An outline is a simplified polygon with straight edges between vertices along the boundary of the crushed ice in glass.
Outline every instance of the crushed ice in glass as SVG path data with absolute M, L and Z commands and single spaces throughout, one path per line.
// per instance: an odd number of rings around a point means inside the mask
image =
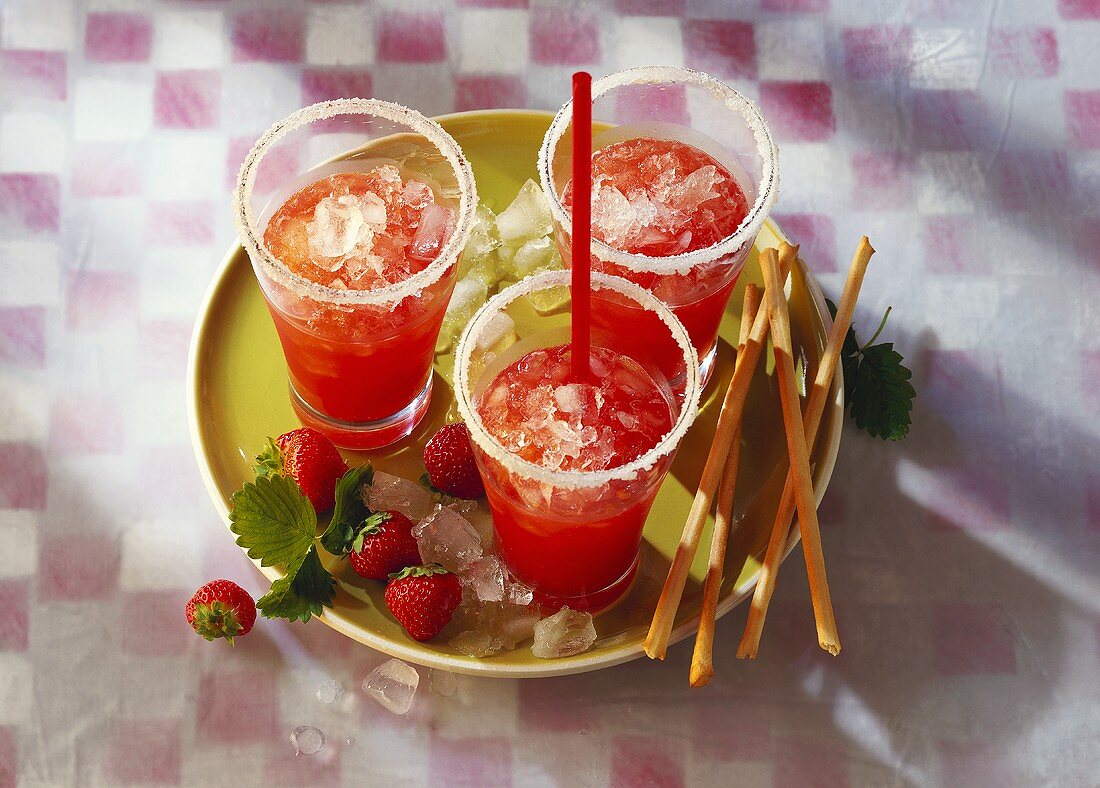
M 633 461 L 650 449 L 671 426 L 671 411 L 659 387 L 644 369 L 627 357 L 594 346 L 590 357 L 607 371 L 594 382 L 570 382 L 569 345 L 534 350 L 504 369 L 489 385 L 477 407 L 486 427 L 505 447 L 523 459 L 553 470 L 605 470 Z
M 655 256 L 675 255 L 713 245 L 733 232 L 748 213 L 748 202 L 734 174 L 705 151 L 677 140 L 637 137 L 618 141 L 597 150 L 593 157 L 592 222 L 593 236 L 618 249 Z M 563 201 L 568 210 L 572 203 L 572 185 L 570 181 L 563 192 Z
M 354 253 L 358 256 L 366 255 L 371 251 L 375 233 L 386 228 L 387 214 L 385 202 L 372 192 L 361 195 L 348 194 L 325 196 L 316 206 L 312 220 L 306 225 L 310 249 L 315 255 L 333 260 L 331 270 L 338 270 L 344 263 L 343 258 Z
M 363 680 L 362 689 L 371 699 L 393 713 L 403 715 L 409 711 L 419 684 L 419 674 L 415 668 L 398 659 L 390 659 L 377 667 Z
M 534 627 L 532 651 L 533 655 L 539 658 L 556 658 L 580 654 L 589 649 L 596 640 L 596 634 L 591 613 L 578 611 L 565 607 L 553 615 L 539 621 Z
M 292 731 L 289 737 L 290 742 L 294 745 L 296 756 L 311 756 L 323 750 L 326 744 L 325 734 L 320 730 L 311 726 L 299 726 Z

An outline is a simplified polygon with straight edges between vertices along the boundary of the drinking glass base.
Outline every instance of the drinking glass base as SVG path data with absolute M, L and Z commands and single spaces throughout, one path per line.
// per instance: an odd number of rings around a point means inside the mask
M 388 446 L 406 437 L 414 431 L 427 412 L 430 403 L 434 372 L 429 377 L 424 387 L 406 407 L 387 418 L 368 422 L 350 422 L 332 418 L 318 411 L 304 401 L 291 383 L 289 387 L 293 408 L 304 425 L 319 430 L 338 447 L 353 450 L 373 450 Z
M 610 609 L 621 601 L 631 589 L 640 565 L 640 553 L 625 574 L 607 587 L 591 593 L 570 597 L 547 594 L 536 589 L 533 593 L 535 603 L 548 613 L 567 607 L 573 610 L 590 612 L 595 615 Z

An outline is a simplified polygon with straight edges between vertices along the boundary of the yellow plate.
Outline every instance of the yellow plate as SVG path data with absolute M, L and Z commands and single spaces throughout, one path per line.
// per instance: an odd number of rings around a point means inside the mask
M 409 638 L 385 608 L 381 584 L 361 579 L 335 558 L 327 562 L 339 581 L 333 609 L 326 609 L 321 621 L 355 640 L 393 656 L 425 666 L 463 673 L 510 677 L 535 677 L 576 673 L 622 663 L 642 655 L 647 626 L 690 505 L 713 434 L 721 398 L 732 371 L 743 289 L 746 281 L 762 282 L 754 249 L 723 320 L 718 359 L 701 414 L 686 437 L 646 523 L 640 579 L 622 603 L 596 618 L 598 641 L 587 653 L 556 660 L 536 659 L 526 646 L 482 660 L 461 655 L 443 642 L 418 643 Z M 253 474 L 251 458 L 261 450 L 266 439 L 299 426 L 290 406 L 283 354 L 247 257 L 238 244 L 228 251 L 202 305 L 189 353 L 189 403 L 190 433 L 200 469 L 214 505 L 228 525 L 229 498 Z M 746 404 L 735 532 L 731 538 L 717 615 L 728 612 L 752 591 L 786 472 L 785 439 L 769 362 L 758 369 Z M 536 178 L 536 153 L 552 116 L 548 113 L 502 110 L 451 114 L 438 119 L 462 147 L 473 166 L 481 199 L 496 211 L 506 207 L 526 178 Z M 812 381 L 830 321 L 819 286 L 800 262 L 791 281 L 791 315 L 795 355 L 805 354 L 805 366 Z M 376 468 L 415 480 L 423 471 L 421 452 L 425 441 L 441 423 L 453 400 L 447 382 L 438 373 L 430 414 L 414 435 L 386 452 L 344 454 L 353 465 L 370 461 Z M 838 451 L 842 421 L 842 383 L 840 370 L 812 458 L 818 502 L 824 493 Z M 674 642 L 696 631 L 710 534 L 708 524 L 675 624 Z M 769 220 L 757 239 L 757 250 L 776 245 L 783 235 Z M 259 568 L 272 581 L 282 575 L 278 568 Z M 439 358 L 439 370 L 450 370 L 451 358 Z M 796 528 L 787 552 L 798 540 Z

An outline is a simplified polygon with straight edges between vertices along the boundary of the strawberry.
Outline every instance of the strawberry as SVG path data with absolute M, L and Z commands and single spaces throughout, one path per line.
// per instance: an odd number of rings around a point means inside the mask
M 270 440 L 267 449 L 257 457 L 256 471 L 260 475 L 284 474 L 293 479 L 312 504 L 317 514 L 326 511 L 334 505 L 336 483 L 348 470 L 348 466 L 334 445 L 320 432 L 311 428 L 303 427 L 281 435 L 275 442 Z
M 256 606 L 250 595 L 236 583 L 225 579 L 210 581 L 198 589 L 186 605 L 185 610 L 187 621 L 198 634 L 210 641 L 223 636 L 232 646 L 235 637 L 248 634 L 256 620 Z
M 355 539 L 349 557 L 350 564 L 356 573 L 365 578 L 384 580 L 392 574 L 399 572 L 407 567 L 419 565 L 422 561 L 416 540 L 412 533 L 412 522 L 407 516 L 395 511 L 381 511 L 368 517 Z
M 424 462 L 432 485 L 445 493 L 464 499 L 473 499 L 484 495 L 484 487 L 477 469 L 467 427 L 462 421 L 445 425 L 437 431 L 427 443 L 424 452 Z
M 392 576 L 384 594 L 387 607 L 412 638 L 418 641 L 426 641 L 436 636 L 449 622 L 462 597 L 461 585 L 457 577 L 435 563 L 422 566 L 409 567 Z

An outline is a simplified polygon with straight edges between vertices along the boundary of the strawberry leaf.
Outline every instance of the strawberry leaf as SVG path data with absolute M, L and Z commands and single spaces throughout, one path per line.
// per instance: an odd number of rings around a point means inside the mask
M 238 535 L 237 544 L 247 549 L 250 558 L 260 560 L 262 566 L 283 565 L 290 571 L 297 569 L 313 541 L 317 528 L 317 518 L 312 506 L 295 482 L 284 476 L 258 477 L 255 482 L 248 483 L 230 499 L 234 509 L 230 512 L 231 531 Z
M 392 515 L 388 512 L 383 511 L 373 513 L 364 521 L 355 536 L 350 548 L 350 552 L 359 553 L 363 548 L 363 544 L 366 537 L 379 531 L 381 524 L 391 519 Z
M 330 607 L 335 594 L 335 579 L 322 565 L 315 548 L 311 545 L 294 575 L 289 574 L 273 583 L 269 592 L 258 600 L 257 607 L 265 617 L 307 621 L 314 615 L 321 616 L 324 606 Z
M 437 574 L 448 574 L 449 572 L 441 565 L 437 563 L 429 563 L 418 566 L 409 566 L 397 572 L 390 574 L 390 580 L 400 580 L 412 577 L 427 577 Z
M 841 357 L 844 380 L 846 406 L 857 427 L 882 440 L 901 440 L 907 437 L 911 423 L 911 412 L 916 392 L 911 382 L 911 372 L 903 363 L 904 359 L 894 348 L 892 343 L 871 344 L 878 338 L 890 313 L 889 308 L 872 337 L 864 347 L 860 345 L 853 326 L 849 328 L 842 348 Z M 836 305 L 827 300 L 830 312 L 835 319 Z
M 341 556 L 346 554 L 350 551 L 358 530 L 370 513 L 360 494 L 363 485 L 372 483 L 373 471 L 371 466 L 367 464 L 358 468 L 349 469 L 337 483 L 335 493 L 335 504 L 330 524 L 321 538 L 321 544 L 330 553 Z
M 886 440 L 901 440 L 907 436 L 911 422 L 910 412 L 916 392 L 910 381 L 911 373 L 902 363 L 903 357 L 893 349 L 893 343 L 884 343 L 863 349 L 850 408 L 851 415 L 857 426 L 873 436 Z
M 283 474 L 284 470 L 282 452 L 276 444 L 274 440 L 269 437 L 267 445 L 262 453 L 256 456 L 255 460 L 254 471 L 258 477 L 268 477 Z
M 262 566 L 284 566 L 285 576 L 273 583 L 270 591 L 261 598 L 257 605 L 265 617 L 307 621 L 313 615 L 320 615 L 323 606 L 330 606 L 335 592 L 335 579 L 320 563 L 314 544 L 317 527 L 317 518 L 312 505 L 294 481 L 280 475 L 258 477 L 233 495 L 230 530 L 237 535 L 237 544 L 245 548 L 250 558 L 260 561 Z

